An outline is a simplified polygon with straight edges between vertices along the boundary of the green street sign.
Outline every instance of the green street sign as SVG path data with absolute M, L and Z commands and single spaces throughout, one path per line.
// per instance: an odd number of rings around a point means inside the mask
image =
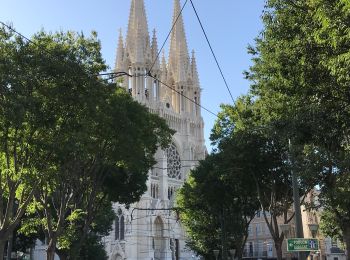
M 292 239 L 287 239 L 287 251 L 289 252 L 308 251 L 318 251 L 319 249 L 319 240 L 317 239 L 313 239 L 296 238 Z

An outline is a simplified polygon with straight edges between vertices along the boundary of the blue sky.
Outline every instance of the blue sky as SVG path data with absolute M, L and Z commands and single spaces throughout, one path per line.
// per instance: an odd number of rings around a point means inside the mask
M 48 31 L 67 30 L 83 31 L 86 35 L 93 30 L 97 31 L 102 45 L 103 56 L 107 63 L 113 68 L 115 58 L 119 28 L 121 28 L 125 36 L 129 16 L 130 0 L 58 0 L 0 0 L 0 20 L 4 22 L 11 22 L 18 31 L 29 37 L 40 29 Z M 251 62 L 246 50 L 248 44 L 253 44 L 255 38 L 262 29 L 261 16 L 265 0 L 193 0 L 205 28 L 234 98 L 247 92 L 250 83 L 243 79 L 242 72 L 248 69 Z M 231 99 L 214 61 L 191 6 L 189 1 L 183 14 L 188 45 L 190 50 L 195 49 L 201 85 L 203 89 L 202 96 L 202 105 L 213 112 L 218 113 L 220 109 L 220 103 L 233 104 Z M 155 27 L 158 37 L 158 44 L 160 48 L 171 26 L 173 0 L 145 0 L 149 29 L 150 33 Z M 205 111 L 201 111 L 205 124 L 205 135 L 208 152 L 210 149 L 209 135 L 216 118 Z M 166 52 L 170 49 L 168 43 L 165 48 Z

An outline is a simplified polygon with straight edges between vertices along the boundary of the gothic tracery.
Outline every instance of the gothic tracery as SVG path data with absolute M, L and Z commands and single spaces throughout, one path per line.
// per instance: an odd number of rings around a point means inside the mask
M 171 178 L 180 180 L 181 178 L 181 161 L 180 156 L 177 150 L 175 145 L 173 143 L 166 149 L 167 161 L 167 167 L 168 177 Z

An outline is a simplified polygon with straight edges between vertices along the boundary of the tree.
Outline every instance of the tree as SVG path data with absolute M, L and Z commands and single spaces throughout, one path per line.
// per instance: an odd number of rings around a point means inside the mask
M 190 176 L 178 193 L 177 198 L 177 202 L 180 212 L 180 218 L 186 229 L 189 239 L 187 243 L 194 251 L 208 259 L 214 259 L 213 252 L 214 249 L 221 249 L 223 259 L 227 259 L 227 252 L 229 249 L 236 248 L 238 257 L 242 256 L 243 250 L 248 234 L 248 228 L 250 221 L 254 218 L 258 205 L 255 199 L 249 182 L 244 182 L 241 178 L 248 180 L 241 175 L 238 175 L 234 168 L 225 168 L 228 164 L 224 162 L 225 158 L 220 154 L 209 155 L 204 161 L 202 161 L 197 169 L 191 172 Z
M 260 209 L 274 242 L 278 259 L 282 259 L 282 243 L 284 238 L 284 234 L 280 232 L 279 225 L 281 219 L 284 224 L 290 223 L 294 215 L 291 211 L 293 199 L 291 167 L 289 159 L 289 149 L 287 137 L 281 135 L 273 125 L 269 123 L 260 107 L 260 104 L 253 101 L 248 95 L 237 100 L 234 106 L 224 105 L 219 115 L 219 119 L 216 123 L 211 138 L 217 146 L 220 153 L 226 154 L 225 161 L 238 168 L 241 172 L 240 176 L 250 176 L 246 181 L 252 183 L 255 196 L 259 203 Z M 306 194 L 309 188 L 314 186 L 308 182 L 303 182 L 300 191 L 302 195 Z
M 44 67 L 40 67 L 42 75 L 47 76 L 54 83 L 43 98 L 44 105 L 50 106 L 53 112 L 51 116 L 61 131 L 57 134 L 46 133 L 45 140 L 47 150 L 51 155 L 51 160 L 44 163 L 50 165 L 47 178 L 40 182 L 40 189 L 35 194 L 35 205 L 37 210 L 41 215 L 44 230 L 49 242 L 47 253 L 47 259 L 53 259 L 57 244 L 61 244 L 69 221 L 84 220 L 79 230 L 79 243 L 74 244 L 76 248 L 73 252 L 78 252 L 91 230 L 90 226 L 93 222 L 105 199 L 127 204 L 137 201 L 144 192 L 149 169 L 154 163 L 153 155 L 159 146 L 164 147 L 169 143 L 172 132 L 163 120 L 156 115 L 149 113 L 147 109 L 134 100 L 123 90 L 107 84 L 90 75 L 97 75 L 104 66 L 101 58 L 100 47 L 95 35 L 90 38 L 86 38 L 82 35 L 70 33 L 62 33 L 51 35 L 41 33 L 33 37 L 33 41 L 42 48 L 47 48 L 48 52 L 56 51 L 67 62 L 52 64 L 54 70 L 60 72 L 53 75 Z M 56 82 L 56 77 L 66 79 L 67 82 Z M 77 71 L 71 71 L 67 65 L 75 66 Z M 59 148 L 55 145 L 60 142 Z
M 334 212 L 327 210 L 323 210 L 321 216 L 320 230 L 321 230 L 324 235 L 329 237 L 333 239 L 338 239 L 342 240 L 343 238 L 340 227 L 338 225 Z
M 89 228 L 89 233 L 85 235 L 86 237 L 82 243 L 81 238 L 81 229 L 84 225 L 85 214 L 70 215 L 68 220 L 65 224 L 64 233 L 60 236 L 58 244 L 59 245 L 55 252 L 59 255 L 60 259 L 102 259 L 108 259 L 102 243 L 101 238 L 108 235 L 112 228 L 112 224 L 115 219 L 115 213 L 112 207 L 112 203 L 107 200 L 102 202 L 98 212 L 97 211 L 94 219 Z
M 91 226 L 102 204 L 106 201 L 118 201 L 122 203 L 131 203 L 138 199 L 145 190 L 148 169 L 154 164 L 153 155 L 159 146 L 164 147 L 170 140 L 172 132 L 164 121 L 133 100 L 126 92 L 97 78 L 98 73 L 106 68 L 100 53 L 100 45 L 94 32 L 90 38 L 72 32 L 51 34 L 41 32 L 35 35 L 30 42 L 23 42 L 21 38 L 15 38 L 3 30 L 2 41 L 5 60 L 1 78 L 1 97 L 5 102 L 1 102 L 1 145 L 1 177 L 7 177 L 6 182 L 2 181 L 1 195 L 10 210 L 1 209 L 4 229 L 0 230 L 0 242 L 6 241 L 9 233 L 17 225 L 26 208 L 35 196 L 35 200 L 31 206 L 41 214 L 40 220 L 49 242 L 46 259 L 53 259 L 57 243 L 62 237 L 69 222 L 83 219 L 78 247 L 82 245 L 91 230 Z M 18 195 L 19 210 L 13 222 L 11 218 L 11 206 Z
M 34 165 L 37 161 L 41 160 L 45 161 L 46 157 L 39 157 L 39 150 L 38 141 L 44 133 L 44 128 L 48 129 L 49 120 L 45 120 L 40 105 L 39 99 L 34 93 L 36 89 L 43 85 L 37 77 L 35 64 L 37 60 L 33 58 L 33 54 L 28 48 L 28 43 L 24 42 L 21 37 L 17 37 L 1 26 L 0 31 L 0 147 L 0 259 L 3 259 L 4 246 L 9 237 L 18 226 L 25 211 L 27 206 L 32 200 L 34 193 L 38 188 L 37 184 L 40 174 L 46 170 L 42 168 L 38 169 Z
M 255 47 L 250 47 L 249 51 L 253 56 L 253 65 L 246 75 L 252 82 L 251 92 L 257 101 L 261 102 L 271 121 L 279 121 L 281 129 L 287 132 L 293 144 L 303 146 L 304 154 L 306 158 L 322 157 L 316 163 L 322 162 L 322 167 L 312 173 L 321 189 L 321 199 L 322 205 L 335 211 L 337 216 L 336 220 L 342 229 L 349 257 L 350 253 L 349 206 L 348 199 L 350 195 L 349 190 L 345 188 L 338 189 L 335 184 L 342 183 L 348 184 L 349 164 L 348 142 L 349 116 L 349 97 L 348 93 L 350 64 L 349 60 L 349 48 L 350 38 L 348 33 L 350 12 L 349 1 L 307 0 L 309 1 L 295 0 L 286 1 L 278 0 L 268 0 L 263 14 L 264 30 L 255 43 Z

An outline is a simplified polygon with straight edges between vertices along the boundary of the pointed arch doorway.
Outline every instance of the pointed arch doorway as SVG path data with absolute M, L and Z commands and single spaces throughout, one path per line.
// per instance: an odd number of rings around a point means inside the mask
M 166 247 L 166 241 L 164 237 L 164 224 L 161 218 L 159 216 L 155 219 L 154 224 L 153 244 L 154 254 L 154 256 L 155 260 L 163 260 L 164 258 L 164 251 Z

